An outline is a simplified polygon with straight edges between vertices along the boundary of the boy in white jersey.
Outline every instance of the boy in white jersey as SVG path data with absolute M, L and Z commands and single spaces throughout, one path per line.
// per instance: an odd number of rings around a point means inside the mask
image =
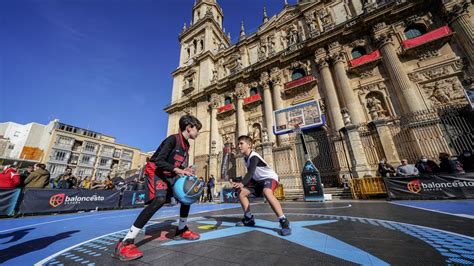
M 277 175 L 274 171 L 264 160 L 259 154 L 252 150 L 252 139 L 246 135 L 238 137 L 238 145 L 241 153 L 245 155 L 244 159 L 247 167 L 247 172 L 241 182 L 232 184 L 234 188 L 239 189 L 239 199 L 244 212 L 244 218 L 236 226 L 254 226 L 255 222 L 254 217 L 250 211 L 250 204 L 247 197 L 252 194 L 258 197 L 263 193 L 279 220 L 281 228 L 280 234 L 286 236 L 291 234 L 291 229 L 289 226 L 289 222 L 283 213 L 280 203 L 273 194 L 274 191 L 278 184 L 279 179 Z

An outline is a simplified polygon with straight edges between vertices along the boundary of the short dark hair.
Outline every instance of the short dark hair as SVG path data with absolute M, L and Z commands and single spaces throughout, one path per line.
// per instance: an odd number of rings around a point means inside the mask
M 243 141 L 250 145 L 251 146 L 252 146 L 253 142 L 252 138 L 246 135 L 243 135 L 238 137 L 238 142 Z
M 46 165 L 44 164 L 40 164 L 42 163 L 38 164 L 37 163 L 37 167 L 38 167 L 42 169 L 46 169 Z
M 179 123 L 179 127 L 181 132 L 185 130 L 188 125 L 190 125 L 193 127 L 197 127 L 198 131 L 199 130 L 202 128 L 202 124 L 201 123 L 195 116 L 191 115 L 187 114 L 189 115 L 184 115 L 180 118 Z

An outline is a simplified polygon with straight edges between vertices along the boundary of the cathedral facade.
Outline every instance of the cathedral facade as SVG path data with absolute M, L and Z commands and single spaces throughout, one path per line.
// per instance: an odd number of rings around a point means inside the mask
M 255 33 L 247 34 L 243 22 L 238 40 L 234 45 L 223 29 L 224 12 L 215 0 L 197 0 L 194 5 L 191 25 L 185 25 L 179 36 L 181 46 L 179 66 L 172 74 L 174 79 L 171 104 L 164 109 L 169 114 L 168 135 L 178 132 L 178 120 L 185 112 L 194 115 L 204 124 L 199 137 L 191 145 L 190 160 L 198 166 L 198 176 L 208 177 L 213 174 L 220 183 L 228 180 L 227 168 L 235 168 L 235 175 L 242 175 L 244 171 L 243 161 L 236 148 L 236 138 L 241 135 L 253 136 L 255 149 L 275 168 L 287 192 L 301 192 L 300 173 L 304 158 L 299 140 L 294 134 L 274 135 L 274 111 L 311 101 L 318 101 L 326 121 L 325 126 L 304 131 L 311 158 L 321 173 L 322 181 L 326 186 L 337 185 L 343 177 L 376 176 L 378 162 L 382 159 L 396 167 L 404 157 L 414 164 L 422 154 L 436 160 L 439 152 L 447 152 L 454 155 L 473 146 L 472 113 L 469 109 L 469 96 L 472 91 L 474 44 L 473 8 L 469 1 L 460 0 L 404 1 L 323 0 L 301 1 L 293 5 L 285 4 L 279 13 L 269 18 L 263 10 L 263 22 Z M 228 161 L 229 153 L 236 159 Z

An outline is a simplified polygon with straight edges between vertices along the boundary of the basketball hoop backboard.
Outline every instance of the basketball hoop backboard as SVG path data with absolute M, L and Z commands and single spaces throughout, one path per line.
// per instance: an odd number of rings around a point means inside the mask
M 296 127 L 302 130 L 319 127 L 325 124 L 325 117 L 321 114 L 321 110 L 318 101 L 310 101 L 303 103 L 279 110 L 273 111 L 274 126 L 273 130 L 275 135 L 287 134 L 293 132 L 295 127 Z

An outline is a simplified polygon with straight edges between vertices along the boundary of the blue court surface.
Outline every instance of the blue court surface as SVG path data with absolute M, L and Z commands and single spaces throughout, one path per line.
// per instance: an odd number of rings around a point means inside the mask
M 474 219 L 474 200 L 464 200 L 462 201 L 458 200 L 453 201 L 396 201 L 392 202 L 392 203 L 404 206 L 410 207 L 436 212 L 448 214 Z
M 323 203 L 311 202 L 283 202 L 282 207 L 291 223 L 292 233 L 289 237 L 279 235 L 279 224 L 269 205 L 261 202 L 253 204 L 251 209 L 256 219 L 256 227 L 236 227 L 235 223 L 242 218 L 242 210 L 238 204 L 192 204 L 188 225 L 192 230 L 201 234 L 201 238 L 195 241 L 173 240 L 179 211 L 179 207 L 164 207 L 155 215 L 138 236 L 135 243 L 145 255 L 141 259 L 124 263 L 112 256 L 116 242 L 123 237 L 142 209 L 117 210 L 7 219 L 0 220 L 0 265 L 241 265 L 249 264 L 268 265 L 474 265 L 474 239 L 473 220 L 468 216 L 473 209 L 474 201 L 401 202 L 393 203 L 382 201 L 340 201 Z M 434 203 L 422 206 L 426 209 L 431 208 L 438 212 L 421 209 L 414 205 Z M 447 211 L 452 211 L 459 216 L 452 215 Z

